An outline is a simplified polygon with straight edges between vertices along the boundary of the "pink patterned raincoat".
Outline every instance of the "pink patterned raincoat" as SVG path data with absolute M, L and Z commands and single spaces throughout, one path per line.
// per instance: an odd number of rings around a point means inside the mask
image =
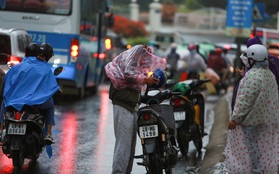
M 143 82 L 144 78 L 146 77 L 148 72 L 153 71 L 159 68 L 164 69 L 166 68 L 167 62 L 165 58 L 161 58 L 151 53 L 142 45 L 137 45 L 126 51 L 123 52 L 113 59 L 113 61 L 109 63 L 105 66 L 106 75 L 109 78 L 116 89 L 123 89 L 128 87 L 142 91 L 144 90 L 146 86 Z

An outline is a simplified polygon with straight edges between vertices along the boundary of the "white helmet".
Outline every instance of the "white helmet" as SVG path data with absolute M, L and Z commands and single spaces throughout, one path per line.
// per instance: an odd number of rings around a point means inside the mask
M 256 61 L 263 61 L 268 59 L 268 52 L 265 46 L 259 44 L 255 44 L 253 45 L 248 48 L 246 53 L 247 53 L 248 60 L 249 59 L 254 59 Z

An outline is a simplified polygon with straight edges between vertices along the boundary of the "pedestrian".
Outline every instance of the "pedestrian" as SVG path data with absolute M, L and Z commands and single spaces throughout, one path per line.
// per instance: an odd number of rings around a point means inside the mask
M 258 44 L 254 44 L 248 48 L 244 59 L 243 57 L 244 63 L 249 69 L 241 80 L 237 91 L 236 102 L 230 119 L 227 143 L 225 152 L 226 160 L 226 168 L 230 174 L 244 173 L 251 174 L 260 174 L 264 173 L 271 174 L 275 174 L 278 172 L 279 162 L 278 158 L 279 146 L 279 141 L 278 137 L 279 129 L 279 111 L 278 86 L 274 75 L 270 70 L 268 66 L 268 53 L 266 48 L 262 45 Z
M 171 78 L 175 77 L 175 75 L 177 71 L 177 65 L 179 58 L 180 60 L 180 55 L 178 54 L 176 50 L 177 50 L 177 44 L 175 43 L 173 43 L 171 44 L 170 53 L 168 53 L 167 58 L 168 63 L 170 66 L 170 77 L 168 78 L 173 79 Z
M 148 72 L 152 71 L 154 72 L 157 68 L 165 69 L 168 62 L 164 59 L 152 54 L 152 49 L 146 46 L 140 45 L 136 45 L 130 49 L 121 53 L 113 59 L 114 60 L 105 66 L 105 71 L 108 78 L 110 79 L 111 83 L 109 91 L 109 97 L 112 101 L 113 105 L 114 125 L 115 142 L 113 159 L 112 170 L 112 174 L 131 174 L 133 164 L 136 142 L 137 114 L 140 97 L 140 93 L 146 89 L 146 85 L 158 84 L 159 80 L 151 76 L 148 78 Z
M 235 70 L 236 74 L 237 72 L 239 76 L 235 83 L 233 91 L 231 106 L 231 107 L 232 112 L 234 108 L 236 95 L 240 80 L 242 79 L 245 74 L 245 72 L 249 70 L 249 67 L 248 60 L 244 58 L 246 57 L 243 55 L 247 53 L 243 53 L 240 57 L 242 61 L 242 65 L 241 69 L 237 67 Z M 278 58 L 274 56 L 269 54 L 268 56 L 269 68 L 275 76 L 278 87 L 278 94 L 279 92 L 279 60 Z M 258 44 L 263 45 L 261 39 L 257 36 L 254 37 L 249 39 L 248 39 L 246 44 L 247 48 L 255 44 Z

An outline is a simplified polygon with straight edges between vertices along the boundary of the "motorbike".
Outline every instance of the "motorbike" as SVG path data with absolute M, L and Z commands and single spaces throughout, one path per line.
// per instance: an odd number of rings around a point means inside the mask
M 179 95 L 179 92 L 173 92 L 167 89 L 165 90 L 156 89 L 152 90 L 147 88 L 146 92 L 141 96 L 141 104 L 145 104 L 145 106 L 140 107 L 138 113 L 138 135 L 141 140 L 143 154 L 135 157 L 136 158 L 142 158 L 144 161 L 136 163 L 139 165 L 142 165 L 146 167 L 147 173 L 152 174 L 162 174 L 164 169 L 166 174 L 172 174 L 172 169 L 178 161 L 178 150 L 175 139 L 175 122 L 173 113 L 173 109 L 171 105 L 162 103 L 165 100 L 170 98 L 174 95 Z
M 42 115 L 36 107 L 28 105 L 24 105 L 23 110 L 19 111 L 12 107 L 7 107 L 7 111 L 4 115 L 3 129 L 1 137 L 2 147 L 3 152 L 8 158 L 12 158 L 12 162 L 15 169 L 20 170 L 24 163 L 25 158 L 35 161 L 38 159 L 40 154 L 43 150 L 46 144 L 44 141 L 45 116 Z M 57 67 L 54 72 L 56 76 L 62 72 L 63 67 Z
M 182 155 L 187 156 L 189 149 L 189 144 L 192 140 L 198 153 L 201 154 L 201 150 L 203 146 L 203 142 L 202 139 L 204 135 L 204 117 L 205 103 L 203 95 L 199 91 L 199 87 L 205 83 L 210 82 L 210 79 L 203 79 L 205 80 L 197 79 L 190 79 L 174 84 L 172 90 L 176 92 L 181 92 L 182 95 L 172 96 L 169 104 L 173 106 L 174 116 L 176 129 L 177 135 L 176 133 L 176 138 L 180 151 Z

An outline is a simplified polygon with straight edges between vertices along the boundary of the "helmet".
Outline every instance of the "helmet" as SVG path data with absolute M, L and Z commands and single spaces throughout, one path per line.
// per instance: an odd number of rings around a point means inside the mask
M 39 45 L 35 43 L 30 43 L 25 49 L 25 56 L 28 57 L 33 56 L 37 56 L 39 47 Z
M 39 57 L 40 56 L 46 57 L 45 58 L 47 62 L 53 55 L 53 49 L 51 45 L 47 43 L 42 43 L 39 48 L 38 53 Z
M 267 59 L 268 59 L 268 52 L 265 46 L 258 44 L 253 44 L 255 45 L 251 45 L 247 50 L 247 54 L 246 52 L 248 59 L 254 59 L 256 61 L 263 61 Z
M 190 89 L 190 88 L 189 84 L 181 82 L 180 82 L 176 84 L 175 84 L 173 88 L 173 91 L 176 92 L 181 92 L 182 95 L 185 95 Z
M 189 52 L 190 51 L 198 49 L 196 48 L 198 47 L 194 44 L 189 44 L 188 47 Z
M 223 50 L 221 49 L 223 48 L 216 48 L 215 50 L 217 54 L 221 54 Z
M 166 71 L 164 71 L 160 68 L 159 68 L 155 70 L 153 74 L 153 77 L 159 79 L 159 83 L 158 84 L 154 84 L 149 87 L 153 88 L 160 88 L 164 86 L 166 81 L 167 81 L 167 76 L 165 72 Z

